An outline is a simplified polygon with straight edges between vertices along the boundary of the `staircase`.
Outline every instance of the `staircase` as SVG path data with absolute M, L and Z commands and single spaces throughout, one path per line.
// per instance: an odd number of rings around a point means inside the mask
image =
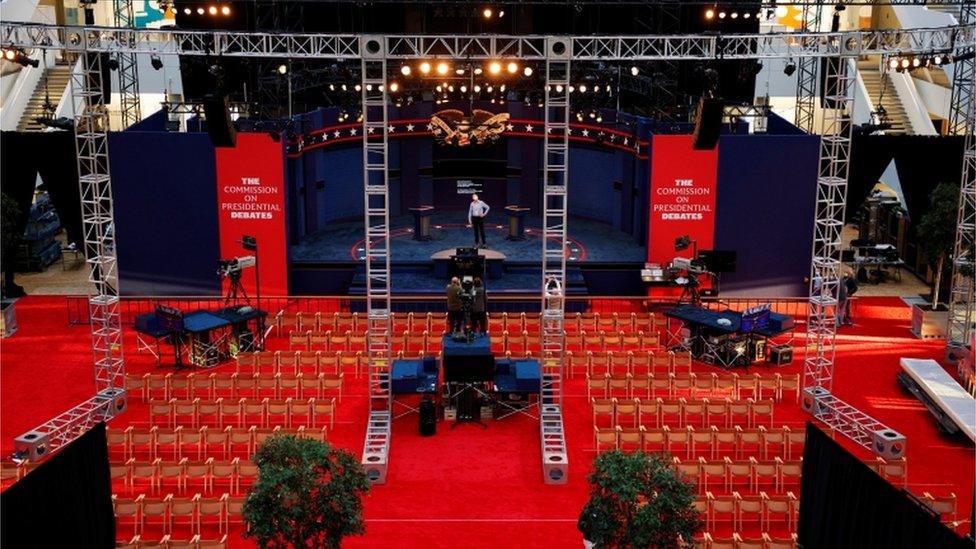
M 38 117 L 52 117 L 54 113 L 44 109 L 46 97 L 45 92 L 45 85 L 52 106 L 56 107 L 65 89 L 69 84 L 72 66 L 59 64 L 45 70 L 34 91 L 26 107 L 17 127 L 17 131 L 42 131 L 46 127 L 34 120 Z
M 879 71 L 877 60 L 858 61 L 858 70 L 875 110 L 882 106 L 887 112 L 888 120 L 891 125 L 890 129 L 885 130 L 885 134 L 892 135 L 912 135 L 914 132 L 905 110 L 887 74 L 883 74 Z M 880 92 L 884 89 L 883 97 Z M 878 96 L 882 96 L 879 102 Z

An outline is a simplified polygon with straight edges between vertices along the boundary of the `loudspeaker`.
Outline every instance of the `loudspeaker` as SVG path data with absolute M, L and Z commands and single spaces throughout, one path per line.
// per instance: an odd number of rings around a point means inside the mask
M 207 129 L 210 139 L 215 147 L 232 147 L 236 145 L 236 130 L 230 117 L 228 100 L 227 96 L 206 96 L 203 101 Z
M 719 136 L 722 121 L 723 103 L 721 99 L 713 98 L 701 98 L 696 109 L 696 118 L 695 127 L 693 135 L 693 148 L 697 150 L 712 149 L 716 146 Z
M 792 346 L 785 344 L 780 345 L 775 345 L 770 348 L 769 357 L 769 362 L 773 364 L 782 365 L 791 363 L 793 358 L 793 350 Z
M 905 454 L 906 440 L 904 436 L 897 432 L 887 428 L 877 430 L 872 433 L 873 439 L 873 448 L 876 454 L 887 460 L 893 460 L 902 458 Z
M 419 406 L 419 432 L 421 436 L 433 436 L 436 432 L 436 407 L 433 401 L 426 397 L 421 402 Z

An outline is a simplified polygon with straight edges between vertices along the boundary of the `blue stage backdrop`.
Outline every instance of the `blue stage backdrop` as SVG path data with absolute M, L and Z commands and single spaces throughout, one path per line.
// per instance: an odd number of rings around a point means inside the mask
M 120 281 L 120 292 L 127 295 L 161 295 L 220 294 L 220 282 L 216 274 L 216 261 L 219 255 L 214 149 L 206 133 L 126 132 L 109 134 L 109 143 Z
M 803 278 L 809 277 L 819 148 L 819 139 L 816 135 L 725 135 L 720 138 L 718 169 L 715 238 L 715 249 L 738 251 L 737 271 L 721 277 L 721 295 L 786 297 L 806 295 L 809 287 Z

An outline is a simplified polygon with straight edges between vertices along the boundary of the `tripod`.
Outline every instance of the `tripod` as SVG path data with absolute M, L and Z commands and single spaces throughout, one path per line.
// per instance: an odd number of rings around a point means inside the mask
M 224 300 L 224 306 L 228 305 L 232 302 L 237 302 L 239 295 L 243 296 L 244 302 L 250 306 L 250 299 L 241 281 L 241 276 L 242 270 L 238 269 L 228 271 L 227 275 L 230 280 L 230 284 Z
M 452 430 L 460 425 L 469 423 L 479 426 L 484 429 L 487 429 L 487 425 L 481 421 L 477 397 L 481 396 L 487 399 L 488 395 L 473 383 L 457 383 L 461 386 L 456 391 L 450 394 L 450 400 L 458 399 L 457 416 L 455 423 L 451 427 Z

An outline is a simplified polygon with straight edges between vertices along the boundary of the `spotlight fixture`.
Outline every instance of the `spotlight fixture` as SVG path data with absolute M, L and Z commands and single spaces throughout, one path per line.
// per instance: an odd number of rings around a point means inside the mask
M 210 5 L 208 9 L 208 13 L 211 15 L 217 15 L 218 11 L 218 7 L 214 5 Z
M 936 54 L 932 59 L 933 63 L 938 66 L 938 65 L 942 65 L 944 60 L 943 56 L 940 54 Z
M 281 64 L 277 67 L 277 71 L 280 75 L 284 75 L 288 73 L 288 68 L 286 64 Z
M 202 7 L 198 7 L 197 10 L 196 9 L 198 15 L 202 15 L 205 13 L 205 9 Z
M 898 68 L 899 62 L 898 58 L 894 57 L 893 57 L 889 59 L 888 64 L 889 69 L 896 69 Z
M 742 16 L 743 16 L 744 19 L 748 19 L 751 17 L 751 13 L 749 12 L 744 12 Z
M 474 74 L 476 75 L 480 75 L 483 73 L 483 69 L 480 67 L 475 67 L 473 70 Z
M 780 5 L 776 7 L 774 12 L 776 16 L 781 18 L 787 16 L 789 12 L 789 8 L 784 5 Z
M 908 58 L 903 58 L 900 63 L 902 69 L 906 69 L 910 66 L 911 62 Z
M 481 87 L 481 86 L 476 84 L 475 86 L 474 84 L 473 91 L 476 93 L 480 93 L 482 88 Z
M 229 6 L 225 5 L 221 7 L 221 12 L 224 16 L 228 16 L 231 14 L 231 10 Z
M 409 76 L 411 73 L 411 69 L 409 65 L 403 65 L 400 70 L 401 74 L 405 76 Z
M 395 93 L 399 90 L 399 86 L 397 82 L 391 82 L 389 86 L 389 88 L 390 92 Z
M 564 91 L 564 87 L 560 84 L 557 84 L 555 88 L 555 89 L 557 93 L 561 93 Z
M 524 76 L 528 77 L 532 75 L 533 73 L 533 69 L 530 67 L 525 67 L 523 70 L 523 72 Z
M 354 87 L 354 90 L 358 92 L 362 90 L 362 88 L 360 84 L 356 84 Z
M 493 12 L 491 8 L 485 8 L 482 12 L 482 16 L 486 19 L 491 19 L 493 15 Z
M 431 66 L 429 62 L 424 61 L 420 64 L 419 68 L 421 73 L 425 75 L 429 74 L 431 69 Z
M 720 19 L 725 19 L 727 15 L 726 12 L 722 11 L 718 13 L 719 20 Z
M 730 16 L 733 20 L 734 19 L 738 18 L 738 12 L 734 11 L 730 14 Z
M 119 66 L 119 63 L 117 59 L 113 57 L 109 57 L 107 61 L 107 65 L 109 69 L 113 71 L 118 70 Z
M 786 76 L 790 76 L 795 73 L 797 67 L 795 63 L 792 59 L 789 59 L 783 70 L 783 71 Z
M 460 86 L 460 90 L 462 93 L 466 93 L 467 91 L 467 87 L 466 85 L 462 85 Z
M 150 57 L 150 62 L 153 69 L 158 71 L 162 69 L 164 65 L 161 59 L 158 55 L 154 54 Z
M 188 7 L 189 8 L 184 8 L 183 13 L 186 15 L 191 15 L 192 13 L 192 9 Z
M 499 10 L 497 16 L 500 18 L 504 17 L 505 13 L 504 10 Z
M 630 72 L 632 76 L 636 76 L 638 75 L 640 71 L 638 67 L 637 66 L 633 66 L 630 68 Z
M 329 85 L 329 90 L 331 91 L 335 91 L 335 84 L 331 83 Z
M 580 84 L 578 88 L 581 94 L 582 93 L 586 93 L 587 89 L 587 86 L 584 84 Z
M 834 8 L 836 12 L 841 12 L 846 10 L 846 6 L 845 6 L 844 2 L 838 2 L 835 6 Z
M 30 66 L 36 68 L 39 66 L 39 61 L 28 57 L 23 50 L 16 48 L 3 48 L 2 55 L 5 60 L 13 62 L 25 67 Z
M 715 16 L 715 10 L 710 8 L 705 11 L 705 18 L 708 20 L 712 20 Z
M 912 67 L 914 68 L 918 68 L 922 65 L 920 57 L 916 57 L 912 59 Z
M 501 63 L 500 63 L 496 61 L 490 63 L 489 68 L 489 72 L 494 75 L 496 75 L 500 73 L 502 69 Z
M 449 65 L 445 62 L 441 62 L 437 64 L 436 70 L 439 75 L 445 75 L 448 73 L 449 69 Z
M 518 70 L 518 65 L 514 62 L 509 62 L 507 65 L 507 69 L 508 73 L 513 74 L 514 74 L 519 71 Z
M 455 69 L 455 74 L 459 76 L 463 76 L 465 73 L 465 69 L 463 68 L 459 68 Z

